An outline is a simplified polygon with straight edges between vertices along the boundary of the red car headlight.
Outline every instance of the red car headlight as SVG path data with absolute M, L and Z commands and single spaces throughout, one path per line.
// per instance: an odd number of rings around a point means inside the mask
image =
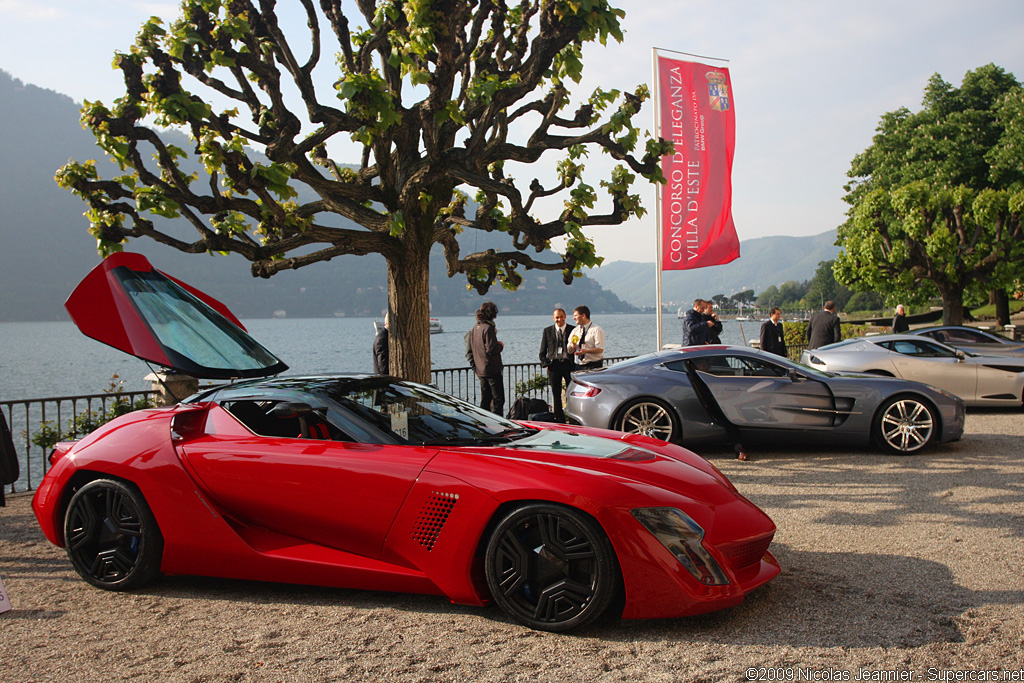
M 702 544 L 704 530 L 692 519 L 677 508 L 638 508 L 631 510 L 631 514 L 670 551 L 695 579 L 706 585 L 724 585 L 729 583 L 728 577 L 712 556 Z

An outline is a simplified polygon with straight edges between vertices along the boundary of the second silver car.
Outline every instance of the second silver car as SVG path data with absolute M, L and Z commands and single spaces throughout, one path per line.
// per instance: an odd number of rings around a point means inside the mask
M 939 387 L 960 397 L 970 406 L 1021 407 L 1024 402 L 1024 358 L 976 354 L 951 347 L 926 337 L 911 335 L 880 335 L 846 340 L 820 348 L 803 352 L 800 362 L 815 368 L 832 372 L 854 372 L 896 377 L 923 382 Z

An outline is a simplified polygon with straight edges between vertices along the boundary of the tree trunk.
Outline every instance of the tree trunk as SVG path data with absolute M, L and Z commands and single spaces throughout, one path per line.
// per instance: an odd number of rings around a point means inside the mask
M 956 288 L 944 289 L 940 288 L 940 294 L 942 298 L 943 306 L 943 325 L 962 325 L 964 321 L 963 294 L 962 289 L 954 289 Z
M 420 383 L 430 383 L 431 375 L 429 320 L 429 247 L 410 246 L 400 258 L 388 257 L 389 356 L 389 370 L 392 375 Z
M 995 304 L 995 313 L 997 320 L 997 324 L 1002 327 L 1010 324 L 1009 296 L 1005 289 L 999 289 L 991 292 L 990 303 Z

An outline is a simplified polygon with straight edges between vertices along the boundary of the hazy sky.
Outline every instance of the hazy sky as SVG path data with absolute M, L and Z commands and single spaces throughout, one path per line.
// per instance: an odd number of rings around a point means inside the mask
M 966 71 L 994 62 L 1024 80 L 1024 3 L 1020 0 L 978 0 L 968 3 L 945 0 L 864 0 L 844 3 L 803 0 L 697 2 L 693 0 L 619 0 L 627 12 L 624 43 L 589 49 L 585 57 L 585 80 L 577 92 L 588 94 L 595 86 L 632 90 L 637 83 L 651 83 L 652 46 L 729 59 L 737 121 L 737 142 L 733 178 L 734 217 L 740 240 L 777 235 L 813 235 L 835 228 L 844 220 L 843 186 L 852 157 L 869 146 L 880 115 L 904 105 L 916 111 L 928 78 L 936 72 L 957 87 Z M 127 50 L 142 22 L 152 14 L 168 19 L 177 17 L 177 3 L 128 0 L 0 0 L 0 68 L 26 82 L 66 94 L 80 102 L 86 99 L 111 103 L 121 92 L 120 73 L 109 67 L 115 50 Z M 654 261 L 654 190 L 643 189 L 650 217 L 622 226 L 592 230 L 600 254 L 611 260 Z M 649 106 L 637 120 L 646 129 L 654 129 Z M 279 9 L 298 2 L 279 0 Z

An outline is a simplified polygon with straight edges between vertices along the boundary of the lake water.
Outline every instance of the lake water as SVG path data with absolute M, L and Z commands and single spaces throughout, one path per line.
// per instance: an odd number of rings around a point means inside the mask
M 0 401 L 95 393 L 103 391 L 116 373 L 129 391 L 149 388 L 143 378 L 151 371 L 145 363 L 83 336 L 71 322 L 0 322 Z M 256 319 L 243 321 L 250 334 L 290 366 L 288 374 L 372 371 L 371 349 L 374 331 L 372 318 L 317 318 L 313 319 Z M 632 356 L 650 352 L 656 349 L 656 323 L 655 314 L 610 314 L 593 318 L 606 332 L 606 356 Z M 551 324 L 550 315 L 500 316 L 496 319 L 498 338 L 505 343 L 503 359 L 506 364 L 537 362 L 542 328 Z M 463 334 L 475 323 L 472 316 L 438 318 L 446 331 L 431 336 L 432 361 L 434 369 L 466 367 Z M 761 323 L 753 322 L 741 323 L 726 321 L 722 337 L 724 343 L 738 344 L 757 335 Z M 663 315 L 664 343 L 679 342 L 682 323 L 672 314 Z

